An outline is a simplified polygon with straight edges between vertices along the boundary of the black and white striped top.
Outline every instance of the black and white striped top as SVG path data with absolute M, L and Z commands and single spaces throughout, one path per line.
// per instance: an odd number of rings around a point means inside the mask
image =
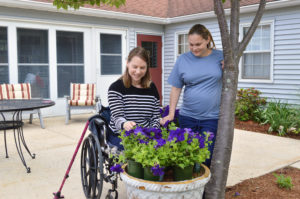
M 141 125 L 145 127 L 159 127 L 159 122 L 160 114 L 159 107 L 160 103 L 159 98 L 159 94 L 156 87 L 152 82 L 150 88 L 138 88 L 131 86 L 130 88 L 126 88 L 123 83 L 123 81 L 119 79 L 111 85 L 108 91 L 108 99 L 109 105 L 111 112 L 111 120 L 109 126 L 114 133 L 120 133 L 121 127 L 123 122 L 130 121 L 134 121 L 137 125 Z

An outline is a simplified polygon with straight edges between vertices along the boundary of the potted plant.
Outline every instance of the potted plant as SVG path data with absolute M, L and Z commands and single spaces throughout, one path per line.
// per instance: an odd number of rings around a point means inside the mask
M 167 195 L 170 194 L 170 198 L 177 198 L 188 197 L 191 193 L 195 194 L 195 198 L 202 198 L 204 187 L 210 178 L 210 174 L 209 170 L 206 166 L 202 165 L 203 172 L 201 176 L 192 178 L 193 170 L 194 165 L 202 163 L 209 157 L 210 153 L 208 149 L 208 145 L 213 136 L 210 132 L 200 135 L 190 129 L 180 129 L 173 121 L 159 128 L 146 128 L 139 126 L 129 131 L 123 131 L 120 136 L 124 149 L 124 153 L 118 158 L 119 162 L 124 162 L 128 163 L 122 167 L 124 171 L 120 176 L 126 185 L 127 189 L 128 198 L 148 198 L 145 196 L 152 196 L 152 194 L 158 194 L 156 198 L 168 198 Z M 139 163 L 143 169 L 139 176 L 131 174 L 131 162 Z M 166 182 L 166 178 L 163 178 L 167 168 L 172 171 L 174 175 L 171 180 L 173 182 Z M 168 108 L 162 109 L 161 114 L 167 114 Z M 179 122 L 176 117 L 174 122 Z M 161 182 L 152 182 L 154 181 L 163 181 Z M 193 185 L 189 186 L 191 182 Z
M 125 150 L 124 151 L 124 157 L 119 159 L 127 161 L 129 165 L 128 171 L 130 175 L 130 165 L 132 161 L 134 161 L 141 164 L 144 170 L 144 173 L 150 173 L 145 171 L 153 171 L 152 173 L 157 175 L 156 171 L 168 167 L 173 167 L 174 179 L 177 181 L 191 179 L 194 165 L 196 163 L 201 164 L 209 157 L 210 153 L 208 149 L 208 144 L 211 138 L 211 134 L 200 135 L 191 131 L 191 129 L 179 129 L 174 123 L 170 123 L 167 127 L 155 128 L 145 128 L 137 126 L 136 128 L 129 131 L 123 131 L 120 137 Z M 158 172 L 162 176 L 164 172 Z M 150 180 L 148 174 L 146 180 Z M 157 180 L 159 178 L 153 178 Z

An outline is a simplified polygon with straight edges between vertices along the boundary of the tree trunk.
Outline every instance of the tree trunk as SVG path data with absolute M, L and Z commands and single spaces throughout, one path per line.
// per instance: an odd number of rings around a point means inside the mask
M 222 80 L 223 86 L 222 91 L 220 112 L 218 125 L 218 129 L 214 151 L 211 164 L 211 168 L 212 178 L 206 186 L 205 189 L 205 199 L 221 199 L 225 198 L 225 192 L 232 149 L 233 137 L 234 137 L 235 105 L 239 71 L 238 66 L 239 60 L 256 29 L 262 16 L 265 6 L 265 0 L 260 0 L 259 8 L 249 30 L 241 43 L 238 43 L 239 31 L 239 17 L 240 9 L 239 0 L 231 0 L 231 29 L 229 35 L 228 28 L 223 6 L 221 0 L 214 0 L 214 7 L 218 20 L 222 41 L 225 66 Z

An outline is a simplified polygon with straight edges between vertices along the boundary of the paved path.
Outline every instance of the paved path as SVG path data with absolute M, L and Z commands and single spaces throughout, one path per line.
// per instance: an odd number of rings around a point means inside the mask
M 19 158 L 14 144 L 12 131 L 8 133 L 8 150 L 10 158 L 6 159 L 5 155 L 3 139 L 3 132 L 0 132 L 0 198 L 11 199 L 36 199 L 53 198 L 52 193 L 57 191 L 70 161 L 87 119 L 91 115 L 75 115 L 68 125 L 64 124 L 66 118 L 62 117 L 44 118 L 46 129 L 41 129 L 38 120 L 34 120 L 33 124 L 25 124 L 24 129 L 25 137 L 30 150 L 37 154 L 36 159 L 31 160 L 26 152 L 24 155 L 28 164 L 31 168 L 32 173 L 27 174 Z M 300 147 L 300 140 L 296 140 L 249 132 L 236 130 L 234 140 L 232 157 L 227 185 L 232 185 L 246 179 L 264 174 L 295 162 L 299 161 L 295 166 L 300 167 L 300 155 L 299 151 Z M 80 166 L 79 162 L 80 156 L 79 152 L 74 163 L 68 179 L 62 191 L 66 199 L 83 199 L 84 195 L 82 190 L 80 172 Z M 126 192 L 123 184 L 120 181 L 119 192 L 120 199 L 126 199 Z M 104 194 L 109 186 L 105 185 Z

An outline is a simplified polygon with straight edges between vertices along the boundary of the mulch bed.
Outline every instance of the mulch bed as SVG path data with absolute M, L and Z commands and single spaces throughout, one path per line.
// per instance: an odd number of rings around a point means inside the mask
M 286 167 L 259 177 L 249 179 L 242 182 L 233 186 L 226 188 L 226 194 L 225 198 L 228 199 L 237 199 L 235 198 L 244 199 L 295 199 L 300 198 L 300 169 L 295 168 L 291 167 Z M 269 125 L 261 125 L 252 121 L 243 122 L 245 121 L 240 121 L 236 119 L 235 124 L 235 128 L 249 131 L 279 136 L 277 132 L 268 133 Z M 276 182 L 276 177 L 272 174 L 275 173 L 278 175 L 283 174 L 285 177 L 290 176 L 292 179 L 293 188 L 290 190 L 279 188 Z M 300 140 L 300 134 L 288 134 L 283 137 L 287 137 Z
M 259 125 L 261 124 L 251 121 L 241 121 L 237 119 L 235 119 L 235 127 L 236 129 L 240 129 L 255 132 L 262 133 L 270 135 L 279 136 L 278 133 L 279 132 L 274 132 L 268 133 L 268 130 L 270 125 L 269 124 L 263 125 Z M 282 137 L 286 137 L 300 140 L 300 134 L 289 133 Z
M 300 170 L 292 167 L 287 167 L 276 171 L 259 177 L 246 180 L 234 186 L 228 187 L 226 189 L 226 194 L 225 198 L 228 199 L 286 199 L 295 199 L 300 198 Z M 291 190 L 279 188 L 276 182 L 276 179 L 273 174 L 274 172 L 278 175 L 282 174 L 286 177 L 287 176 L 291 176 L 292 180 L 292 184 L 294 185 Z

